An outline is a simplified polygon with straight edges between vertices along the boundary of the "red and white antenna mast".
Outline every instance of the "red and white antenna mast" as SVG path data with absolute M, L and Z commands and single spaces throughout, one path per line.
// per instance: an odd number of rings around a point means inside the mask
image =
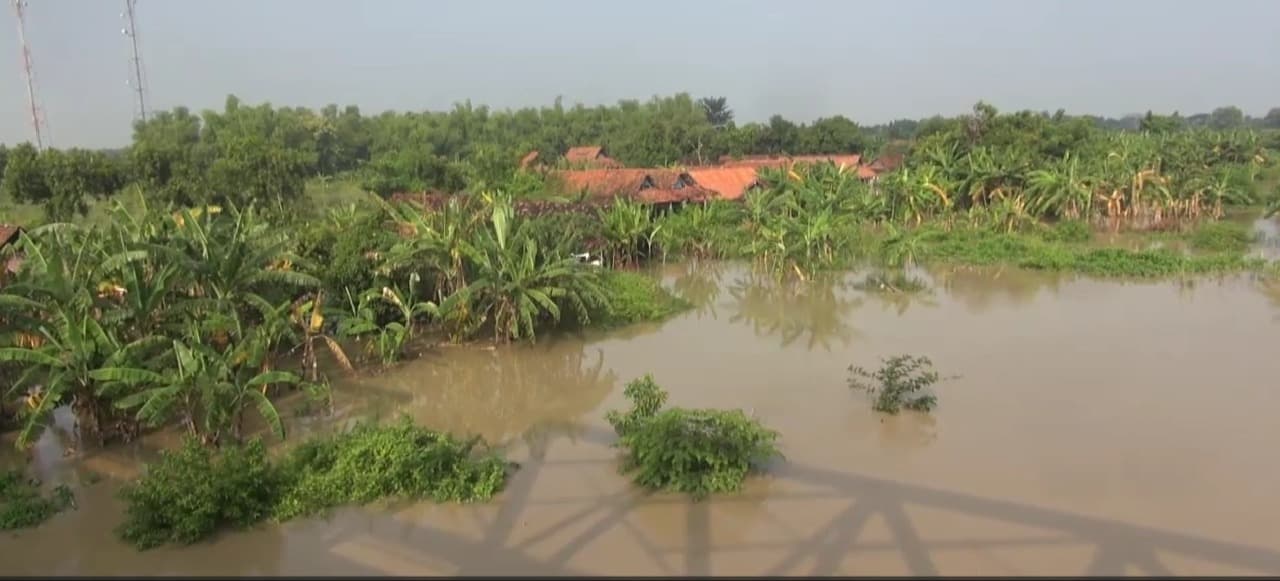
M 136 0 L 125 0 L 125 12 L 120 15 L 126 20 L 126 26 L 121 32 L 130 39 L 132 52 L 131 67 L 132 78 L 129 80 L 136 94 L 138 114 L 141 121 L 145 122 L 147 118 L 146 95 L 142 62 L 138 46 L 138 38 L 135 20 L 135 8 Z
M 24 12 L 27 5 L 26 0 L 13 0 L 13 5 L 18 21 L 18 34 L 21 47 L 21 55 L 26 83 L 31 122 L 35 137 L 36 147 L 42 150 L 44 146 L 44 124 L 42 120 L 35 90 L 35 84 L 32 60 L 29 46 L 26 39 L 25 22 L 25 16 Z

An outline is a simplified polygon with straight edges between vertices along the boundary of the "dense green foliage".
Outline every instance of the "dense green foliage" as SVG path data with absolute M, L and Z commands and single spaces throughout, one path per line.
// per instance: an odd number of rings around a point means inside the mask
M 689 303 L 675 296 L 668 291 L 654 278 L 636 273 L 623 271 L 606 271 L 601 281 L 605 293 L 609 298 L 608 305 L 593 317 L 594 325 L 600 327 L 618 327 L 636 323 L 662 320 L 690 307 Z
M 252 207 L 242 211 L 211 208 L 170 213 L 152 210 L 138 217 L 118 207 L 115 219 L 104 228 L 85 229 L 61 223 L 33 230 L 18 245 L 27 257 L 16 279 L 0 295 L 0 310 L 4 315 L 0 336 L 0 360 L 22 366 L 20 375 L 7 387 L 6 400 L 22 397 L 20 446 L 31 443 L 56 407 L 68 404 L 76 414 L 82 435 L 98 439 L 134 437 L 140 427 L 180 422 L 192 434 L 213 445 L 226 438 L 239 440 L 245 413 L 255 411 L 281 435 L 284 429 L 268 396 L 272 388 L 303 383 L 296 374 L 273 369 L 277 353 L 298 344 L 300 322 L 288 307 L 318 280 L 293 269 L 287 238 L 271 228 Z
M 170 543 L 188 544 L 203 540 L 221 530 L 245 528 L 269 519 L 282 520 L 314 514 L 342 505 L 367 503 L 382 498 L 428 499 L 437 502 L 467 502 L 488 500 L 502 490 L 509 466 L 498 453 L 477 451 L 478 440 L 463 442 L 447 435 L 416 426 L 406 419 L 396 424 L 384 426 L 366 424 L 344 433 L 305 442 L 277 462 L 270 461 L 259 439 L 240 446 L 227 446 L 215 452 L 192 439 L 149 465 L 143 477 L 120 490 L 126 505 L 125 521 L 118 530 L 122 538 L 141 550 Z
M 1198 250 L 1210 252 L 1220 252 L 1243 253 L 1254 240 L 1254 236 L 1248 228 L 1240 224 L 1221 222 L 1200 224 L 1192 233 L 1189 238 L 1191 246 Z
M 346 433 L 308 441 L 292 451 L 279 465 L 286 485 L 273 514 L 280 520 L 315 514 L 340 505 L 367 503 L 382 498 L 426 499 L 436 502 L 471 502 L 488 500 L 503 489 L 509 464 L 497 453 L 478 450 L 479 438 L 461 442 L 450 435 L 415 426 L 406 418 L 396 424 L 381 426 L 366 424 Z
M 918 357 L 907 355 L 898 355 L 883 359 L 883 364 L 877 371 L 870 372 L 860 366 L 848 368 L 851 373 L 849 381 L 850 388 L 862 391 L 873 397 L 873 410 L 895 415 L 904 409 L 926 412 L 932 411 L 936 407 L 937 401 L 936 395 L 930 392 L 929 388 L 940 380 L 938 373 L 932 370 L 932 362 L 926 357 Z
M 41 494 L 38 483 L 25 478 L 20 470 L 0 472 L 0 530 L 10 530 L 35 526 L 39 524 L 73 504 L 74 500 L 70 489 L 63 485 L 56 487 L 50 497 Z
M 88 209 L 87 202 L 90 197 L 103 198 L 117 192 L 126 182 L 126 169 L 121 161 L 100 152 L 79 149 L 38 151 L 30 144 L 24 143 L 15 147 L 7 153 L 0 184 L 0 193 L 14 201 L 40 205 L 49 220 L 63 220 L 84 215 Z
M 623 392 L 633 405 L 625 414 L 610 410 L 606 417 L 619 436 L 618 446 L 624 450 L 623 471 L 633 473 L 634 481 L 644 488 L 690 494 L 697 500 L 712 494 L 739 491 L 747 475 L 778 454 L 775 442 L 779 436 L 739 410 L 663 408 L 668 395 L 647 375 L 629 383 Z
M 1077 212 L 1083 200 L 1069 201 L 1083 185 L 1110 195 L 1101 182 L 1120 186 L 1136 172 L 1155 171 L 1160 179 L 1146 179 L 1139 189 L 1158 188 L 1166 178 L 1174 191 L 1186 177 L 1212 182 L 1219 170 L 1211 159 L 1205 173 L 1188 162 L 1217 157 L 1244 159 L 1254 145 L 1276 144 L 1275 109 L 1262 118 L 1246 118 L 1238 108 L 1226 107 L 1191 117 L 1153 115 L 1122 120 L 1027 111 L 1004 116 L 981 102 L 969 116 L 900 121 L 868 128 L 840 115 L 799 124 L 775 115 L 764 122 L 736 123 L 726 98 L 677 95 L 591 107 L 562 105 L 501 111 L 462 102 L 449 111 L 363 114 L 355 107 L 328 106 L 318 109 L 245 104 L 229 95 L 222 109 L 195 113 L 183 107 L 158 112 L 135 126 L 133 141 L 122 156 L 73 150 L 36 152 L 28 143 L 0 153 L 0 163 L 17 169 L 8 192 L 12 200 L 40 203 L 51 218 L 64 219 L 84 210 L 86 197 L 112 193 L 128 182 L 136 183 L 152 201 L 188 206 L 208 203 L 275 206 L 300 202 L 307 178 L 348 179 L 381 196 L 400 191 L 500 189 L 519 197 L 544 190 L 541 174 L 519 166 L 526 152 L 539 151 L 537 164 L 563 165 L 562 154 L 575 145 L 601 145 L 621 163 L 636 167 L 714 163 L 723 156 L 775 154 L 875 153 L 900 150 L 912 138 L 909 166 L 933 170 L 913 172 L 895 187 L 910 190 L 941 188 L 960 208 L 980 190 L 1028 190 L 1028 204 L 1065 204 L 1064 211 Z M 1204 191 L 1211 206 L 1219 195 L 1211 183 L 1184 186 Z
M 1086 244 L 1058 242 L 1059 233 L 1049 231 L 1047 237 L 1030 233 L 1006 233 L 986 231 L 954 231 L 924 230 L 919 235 L 924 259 L 972 265 L 1006 264 L 1025 268 L 1078 273 L 1104 277 L 1153 277 L 1218 274 L 1262 267 L 1266 262 L 1246 258 L 1239 254 L 1222 253 L 1191 255 L 1164 248 L 1134 250 L 1114 247 L 1099 247 Z
M 216 453 L 193 439 L 188 439 L 180 449 L 163 452 L 159 460 L 150 464 L 142 478 L 121 489 L 120 496 L 126 504 L 124 521 L 118 529 L 120 537 L 141 550 L 169 543 L 190 544 L 206 538 L 221 529 L 249 527 L 270 516 L 281 493 L 282 478 L 268 460 L 262 442 L 254 440 L 243 446 L 228 446 Z

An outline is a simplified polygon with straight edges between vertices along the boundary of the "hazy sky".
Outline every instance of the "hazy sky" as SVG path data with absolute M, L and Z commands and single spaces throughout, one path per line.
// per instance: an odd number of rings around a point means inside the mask
M 506 0 L 138 0 L 137 18 L 152 107 L 219 108 L 229 92 L 250 103 L 319 106 L 332 102 L 359 105 L 363 111 L 441 109 L 464 99 L 498 108 L 550 104 L 558 94 L 569 103 L 596 104 L 677 92 L 727 97 L 739 120 L 761 120 L 774 112 L 802 121 L 839 113 L 863 123 L 964 111 L 981 98 L 1003 109 L 1046 109 L 1117 116 L 1145 110 L 1199 112 L 1233 103 L 1255 116 L 1280 103 L 1280 0 L 1099 0 L 843 0 Z M 128 142 L 133 111 L 127 39 L 121 34 L 123 0 L 29 0 L 26 25 L 53 146 L 117 146 Z M 14 13 L 7 5 L 0 37 L 0 61 L 7 70 L 0 85 L 0 143 L 30 140 Z

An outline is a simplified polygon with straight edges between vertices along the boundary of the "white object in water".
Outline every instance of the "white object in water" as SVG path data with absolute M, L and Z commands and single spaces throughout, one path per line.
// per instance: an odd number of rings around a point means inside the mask
M 589 252 L 576 254 L 573 257 L 580 263 L 584 263 L 594 267 L 598 267 L 602 266 L 602 259 L 598 256 L 593 258 Z

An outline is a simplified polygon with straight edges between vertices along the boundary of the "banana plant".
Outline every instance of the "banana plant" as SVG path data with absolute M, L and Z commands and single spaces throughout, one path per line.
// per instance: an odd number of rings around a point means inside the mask
M 534 340 L 536 323 L 540 319 L 561 320 L 563 306 L 573 307 L 581 322 L 587 322 L 591 307 L 608 306 L 597 269 L 579 264 L 575 258 L 551 256 L 541 251 L 537 242 L 516 220 L 510 201 L 496 200 L 493 206 L 489 228 L 466 246 L 467 255 L 476 275 L 467 286 L 447 298 L 440 306 L 441 315 L 452 328 L 455 338 L 470 335 L 486 325 L 491 325 L 495 341 L 502 342 L 524 338 Z
M 107 366 L 90 372 L 91 379 L 113 386 L 129 386 L 134 392 L 115 401 L 118 408 L 132 411 L 138 420 L 149 426 L 162 426 L 177 417 L 189 433 L 206 445 L 218 445 L 229 438 L 237 442 L 243 440 L 243 420 L 246 411 L 252 407 L 278 437 L 285 438 L 285 427 L 278 411 L 266 394 L 266 387 L 272 385 L 304 385 L 302 379 L 293 373 L 282 371 L 263 371 L 256 357 L 257 346 L 244 342 L 222 352 L 204 342 L 198 324 L 190 323 L 183 339 L 174 339 L 164 361 L 154 368 L 117 366 Z

